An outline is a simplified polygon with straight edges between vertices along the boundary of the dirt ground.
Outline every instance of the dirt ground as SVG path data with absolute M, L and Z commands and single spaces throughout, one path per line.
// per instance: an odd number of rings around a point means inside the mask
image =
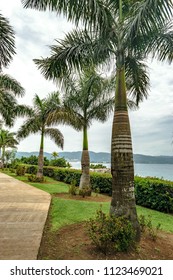
M 64 227 L 56 232 L 51 232 L 50 229 L 51 225 L 50 222 L 50 218 L 48 217 L 45 227 L 41 244 L 38 256 L 38 259 L 65 260 L 102 260 L 106 259 L 129 260 L 134 260 L 138 259 L 147 260 L 173 260 L 173 234 L 168 233 L 161 231 L 158 232 L 158 236 L 155 242 L 148 234 L 143 234 L 140 242 L 137 247 L 129 252 L 123 253 L 117 253 L 106 255 L 98 251 L 91 241 L 88 236 L 85 222 L 71 225 Z M 110 197 L 104 196 L 89 197 L 83 198 L 76 196 L 72 199 L 78 199 L 93 201 L 110 201 Z M 67 194 L 57 194 L 56 196 L 62 198 L 71 199 L 71 197 Z

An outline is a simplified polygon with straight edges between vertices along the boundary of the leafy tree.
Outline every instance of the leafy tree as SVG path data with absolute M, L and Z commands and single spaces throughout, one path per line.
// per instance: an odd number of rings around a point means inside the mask
M 111 162 L 112 182 L 112 199 L 110 213 L 118 216 L 125 215 L 131 220 L 136 231 L 136 239 L 140 238 L 139 224 L 137 218 L 134 193 L 134 169 L 130 126 L 127 107 L 127 98 L 126 83 L 130 85 L 130 89 L 129 94 L 133 96 L 138 104 L 148 93 L 149 81 L 145 61 L 149 55 L 162 61 L 165 60 L 171 62 L 173 58 L 172 51 L 173 42 L 172 19 L 172 7 L 173 5 L 171 0 L 123 0 L 78 0 L 74 1 L 56 0 L 22 0 L 26 8 L 29 7 L 41 10 L 49 9 L 58 13 L 64 13 L 68 19 L 73 21 L 77 24 L 81 21 L 85 27 L 84 31 L 76 30 L 66 35 L 65 39 L 61 41 L 57 41 L 57 44 L 51 47 L 51 57 L 44 59 L 34 60 L 44 75 L 47 79 L 60 80 L 66 79 L 65 75 L 69 74 L 74 68 L 80 70 L 83 65 L 94 63 L 98 64 L 102 63 L 107 64 L 113 63 L 115 65 L 116 77 L 115 105 L 112 135 Z
M 6 148 L 16 148 L 16 145 L 18 145 L 18 142 L 15 137 L 16 133 L 12 132 L 7 131 L 9 130 L 0 129 L 0 148 L 1 161 L 1 165 L 2 169 L 4 167 L 5 157 Z M 2 149 L 2 152 L 1 151 Z M 1 154 L 2 153 L 2 156 Z
M 39 152 L 37 177 L 41 178 L 42 176 L 43 178 L 43 162 L 44 142 L 44 138 L 45 136 L 49 136 L 55 143 L 56 144 L 62 148 L 63 148 L 64 139 L 62 133 L 56 128 L 52 128 L 53 121 L 49 120 L 49 123 L 48 120 L 51 112 L 57 109 L 59 118 L 59 123 L 63 123 L 63 122 L 67 121 L 68 115 L 64 110 L 60 103 L 59 94 L 57 93 L 51 93 L 47 98 L 41 99 L 40 99 L 38 95 L 35 95 L 33 102 L 32 116 L 28 117 L 28 118 L 18 131 L 18 135 L 19 139 L 21 139 L 25 138 L 29 135 L 31 134 L 40 133 L 41 137 L 40 148 Z

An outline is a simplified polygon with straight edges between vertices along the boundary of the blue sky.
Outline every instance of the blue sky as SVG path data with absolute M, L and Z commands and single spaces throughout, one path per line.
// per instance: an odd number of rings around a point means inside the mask
M 3 15 L 8 18 L 16 33 L 16 46 L 17 54 L 14 58 L 8 69 L 4 69 L 4 72 L 9 74 L 18 80 L 26 90 L 25 96 L 18 102 L 31 105 L 33 97 L 36 93 L 41 97 L 45 96 L 56 89 L 56 85 L 49 81 L 46 81 L 34 64 L 33 59 L 43 57 L 49 56 L 49 46 L 55 43 L 54 39 L 64 38 L 64 34 L 73 28 L 72 24 L 68 22 L 62 17 L 57 17 L 55 13 L 45 12 L 40 12 L 29 9 L 23 9 L 20 0 L 1 0 L 1 5 L 0 9 Z M 151 86 L 148 99 L 141 104 L 139 110 L 130 112 L 130 116 L 133 144 L 133 149 L 134 153 L 157 155 L 173 155 L 173 147 L 172 143 L 173 135 L 173 66 L 166 63 L 159 63 L 155 61 L 149 61 L 148 64 L 150 71 Z M 92 126 L 89 130 L 89 149 L 96 152 L 110 152 L 111 142 L 112 119 L 112 115 L 105 124 L 94 122 Z M 72 128 L 65 126 L 58 126 L 63 134 L 65 140 L 64 151 L 76 151 L 82 149 L 82 132 L 77 132 Z M 18 151 L 36 151 L 39 147 L 39 135 L 32 135 L 19 143 Z M 45 148 L 46 152 L 61 151 L 48 137 L 45 141 Z M 13 131 L 17 130 L 23 122 L 23 119 L 17 119 Z

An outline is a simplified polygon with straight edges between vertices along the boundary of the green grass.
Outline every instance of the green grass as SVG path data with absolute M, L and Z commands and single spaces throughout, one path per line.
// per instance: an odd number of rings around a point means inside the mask
M 97 210 L 102 204 L 102 210 L 107 213 L 109 212 L 109 207 L 110 203 L 106 202 L 101 203 L 99 202 L 94 202 L 74 200 L 69 200 L 58 198 L 57 197 L 52 199 L 52 205 L 50 213 L 51 217 L 52 226 L 52 230 L 56 230 L 64 226 L 80 222 L 87 220 L 92 217 L 94 217 Z M 165 214 L 164 213 L 138 206 L 137 205 L 137 211 L 138 215 L 143 215 L 146 217 L 150 216 L 153 226 L 156 227 L 160 222 L 161 226 L 161 229 L 168 232 L 173 232 L 173 215 Z M 35 183 L 27 182 L 27 176 L 17 176 L 9 172 L 5 171 L 3 172 L 17 179 L 29 184 L 33 186 L 49 193 L 49 194 L 60 193 L 68 193 L 68 185 L 64 183 L 56 181 L 50 178 L 46 178 L 46 183 Z

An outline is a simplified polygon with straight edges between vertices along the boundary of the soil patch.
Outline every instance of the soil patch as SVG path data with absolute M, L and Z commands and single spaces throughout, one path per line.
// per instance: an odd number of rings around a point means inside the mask
M 88 201 L 105 202 L 109 202 L 111 201 L 111 197 L 110 197 L 106 195 L 96 194 L 91 195 L 93 196 L 88 196 L 83 198 L 82 196 L 78 195 L 71 195 L 67 193 L 56 193 L 58 194 L 53 194 L 53 197 L 63 198 L 64 199 L 77 200 Z
M 70 225 L 63 228 L 56 232 L 50 232 L 50 221 L 48 217 L 48 219 L 45 228 L 39 252 L 38 259 L 65 260 L 103 260 L 107 259 L 128 260 L 135 260 L 139 259 L 146 260 L 173 260 L 173 234 L 166 233 L 161 231 L 159 232 L 157 240 L 153 241 L 148 235 L 143 235 L 140 242 L 138 247 L 132 251 L 125 253 L 118 253 L 106 256 L 102 253 L 98 251 L 89 238 L 87 234 L 86 223 L 82 223 Z

